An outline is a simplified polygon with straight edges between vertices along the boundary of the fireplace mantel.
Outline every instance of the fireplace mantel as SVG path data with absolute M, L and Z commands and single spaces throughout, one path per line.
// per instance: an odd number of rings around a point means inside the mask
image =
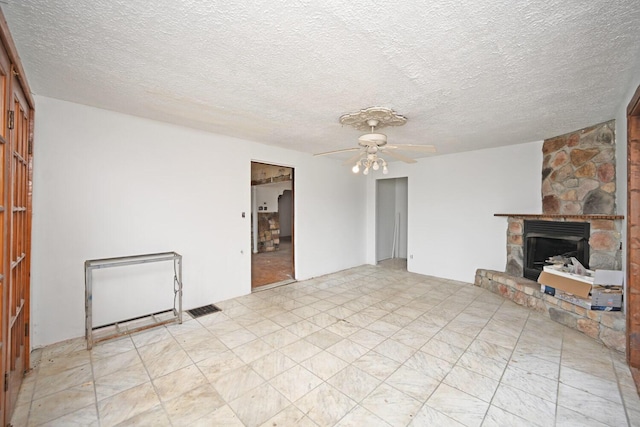
M 497 213 L 493 216 L 500 217 L 508 217 L 526 219 L 567 219 L 590 220 L 623 220 L 625 217 L 622 215 L 614 215 L 592 214 L 576 214 L 572 215 L 564 214 L 507 214 Z

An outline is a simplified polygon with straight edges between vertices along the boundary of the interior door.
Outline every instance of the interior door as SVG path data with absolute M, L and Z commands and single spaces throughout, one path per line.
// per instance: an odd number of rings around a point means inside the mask
M 5 296 L 6 300 L 5 320 L 8 326 L 5 351 L 6 362 L 5 382 L 7 419 L 10 419 L 10 413 L 15 404 L 24 373 L 28 367 L 28 343 L 30 262 L 31 196 L 31 152 L 30 141 L 32 112 L 16 77 L 17 73 L 12 73 L 10 109 L 7 126 L 9 130 L 8 147 L 9 181 L 5 189 L 9 186 L 7 218 L 8 245 L 6 247 L 9 263 L 7 271 Z
M 0 351 L 0 381 L 4 377 L 6 362 L 5 344 L 7 340 L 7 328 L 9 320 L 5 313 L 5 305 L 8 279 L 7 278 L 7 270 L 9 263 L 6 253 L 8 238 L 7 228 L 8 220 L 8 199 L 6 195 L 8 191 L 9 173 L 9 162 L 7 154 L 9 150 L 9 139 L 7 125 L 8 105 L 10 101 L 9 90 L 11 67 L 8 57 L 2 45 L 0 45 L 0 162 L 0 283 L 0 333 L 3 351 Z M 0 384 L 0 422 L 5 426 L 5 387 Z

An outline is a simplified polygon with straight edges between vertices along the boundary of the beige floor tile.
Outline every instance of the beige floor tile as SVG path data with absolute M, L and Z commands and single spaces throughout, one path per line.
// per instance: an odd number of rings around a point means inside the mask
M 208 380 L 209 382 L 213 382 L 217 378 L 229 372 L 245 365 L 245 363 L 234 353 L 230 350 L 225 352 L 214 355 L 197 363 L 198 367 Z
M 141 384 L 146 383 L 150 380 L 146 370 L 142 364 L 136 364 L 131 366 L 101 377 L 96 379 L 95 382 L 96 395 L 98 400 L 99 401 Z
M 131 335 L 131 338 L 137 348 L 149 345 L 166 339 L 173 338 L 166 328 L 162 327 L 160 328 L 153 328 L 143 332 L 141 332 Z
M 39 378 L 46 376 L 55 375 L 66 370 L 90 364 L 91 359 L 90 356 L 90 352 L 85 349 L 83 350 L 76 351 L 67 355 L 57 353 L 55 356 L 45 357 L 41 358 L 39 363 L 38 374 Z
M 404 365 L 415 370 L 423 373 L 439 381 L 441 381 L 450 372 L 454 365 L 447 361 L 418 350 L 404 363 Z
M 248 363 L 252 362 L 272 352 L 273 352 L 274 348 L 269 344 L 261 339 L 257 339 L 252 341 L 234 348 L 233 351 L 243 362 Z
M 164 376 L 159 377 L 153 380 L 153 384 L 159 397 L 163 401 L 167 401 L 177 397 L 195 388 L 199 387 L 208 383 L 207 379 L 197 367 L 196 365 L 191 365 L 173 372 Z
M 584 391 L 568 386 L 560 382 L 558 394 L 558 405 L 582 414 L 587 417 L 592 418 L 601 422 L 618 426 L 627 423 L 625 411 L 622 405 Z
M 537 425 L 544 426 L 553 425 L 556 405 L 553 403 L 507 385 L 501 384 L 498 388 L 491 404 L 502 409 L 532 422 Z
M 171 427 L 171 422 L 162 405 L 158 405 L 147 411 L 134 416 L 118 424 L 118 427 L 126 427 L 130 426 L 133 427 L 142 426 L 165 427 Z
M 142 361 L 136 349 L 133 349 L 96 359 L 92 362 L 93 370 L 93 374 L 95 378 L 99 378 L 103 376 L 117 372 L 125 368 L 137 365 L 142 366 Z
M 211 383 L 216 390 L 224 400 L 228 403 L 236 399 L 250 390 L 257 387 L 266 381 L 252 369 L 247 364 L 237 369 L 228 372 L 214 379 Z
M 588 417 L 581 413 L 570 410 L 559 405 L 557 409 L 556 420 L 556 427 L 604 427 L 611 426 L 611 424 L 602 423 L 598 421 Z
M 191 426 L 197 420 L 225 405 L 225 403 L 223 399 L 210 384 L 206 384 L 191 390 L 171 400 L 164 403 L 165 409 L 171 421 L 174 426 Z
M 341 336 L 325 329 L 323 329 L 306 336 L 304 339 L 320 348 L 325 349 L 335 344 L 343 339 Z
M 95 399 L 94 386 L 93 382 L 89 382 L 47 396 L 33 401 L 29 415 L 29 423 L 35 425 L 39 425 L 71 413 L 92 404 L 95 404 Z
M 539 425 L 524 419 L 506 411 L 496 406 L 490 405 L 481 427 L 501 427 L 510 426 L 533 427 Z
M 445 384 L 441 384 L 427 401 L 428 406 L 435 409 L 440 412 L 467 426 L 480 426 L 490 404 Z
M 115 356 L 115 355 L 133 350 L 135 350 L 135 346 L 132 341 L 130 336 L 128 336 L 123 338 L 101 342 L 94 345 L 91 351 L 91 357 L 94 362 L 99 359 L 107 357 Z
M 56 419 L 41 425 L 46 426 L 85 427 L 99 427 L 100 424 L 95 404 L 88 406 Z M 14 424 L 14 426 L 25 425 L 25 424 Z
M 223 405 L 212 412 L 192 422 L 189 427 L 209 427 L 213 426 L 230 427 L 246 427 L 242 422 L 228 405 Z
M 172 335 L 167 337 L 143 346 L 138 347 L 137 351 L 139 355 L 143 362 L 146 362 L 153 359 L 168 353 L 178 351 L 182 349 L 178 343 Z
M 456 366 L 460 366 L 476 373 L 498 380 L 501 378 L 506 367 L 507 363 L 503 361 L 499 361 L 467 351 L 460 358 L 456 364 Z
M 301 427 L 317 427 L 317 424 L 312 421 L 304 413 L 294 406 L 290 405 L 280 412 L 268 420 L 263 423 L 260 427 L 288 426 Z
M 346 362 L 334 355 L 325 351 L 323 351 L 300 363 L 303 366 L 318 377 L 325 381 L 349 365 Z
M 266 342 L 271 345 L 275 349 L 279 349 L 297 341 L 301 338 L 289 331 L 285 329 L 282 329 L 262 337 L 262 340 Z
M 370 350 L 377 346 L 387 339 L 386 337 L 377 333 L 370 331 L 366 329 L 360 329 L 360 330 L 349 336 L 349 340 L 354 342 Z
M 218 339 L 224 344 L 231 349 L 247 343 L 257 339 L 257 336 L 244 328 L 242 328 L 226 334 L 218 336 Z
M 151 379 L 154 379 L 190 365 L 193 362 L 185 351 L 180 348 L 176 351 L 173 351 L 162 354 L 152 359 L 144 361 L 144 365 L 148 372 Z
M 518 368 L 512 367 L 510 364 L 505 371 L 501 380 L 501 383 L 508 385 L 541 398 L 555 403 L 557 399 L 557 394 L 558 382 L 536 374 L 529 371 L 524 371 Z
M 300 365 L 296 365 L 288 370 L 276 376 L 269 381 L 269 384 L 276 389 L 290 401 L 293 402 L 305 395 L 324 381 Z
M 352 365 L 350 365 L 327 380 L 327 383 L 334 387 L 357 402 L 360 402 L 376 388 L 380 384 L 380 380 L 372 376 Z
M 369 351 L 368 349 L 347 339 L 344 339 L 326 349 L 329 352 L 340 358 L 346 362 L 351 363 L 365 354 Z
M 275 389 L 270 385 L 266 383 L 253 389 L 231 402 L 230 406 L 241 421 L 247 426 L 258 426 L 280 412 L 291 403 Z
M 40 375 L 35 385 L 35 388 L 32 399 L 38 399 L 56 392 L 61 391 L 80 384 L 93 381 L 92 380 L 91 364 L 83 364 L 83 365 L 55 373 L 47 376 L 43 375 Z
M 322 349 L 304 340 L 299 340 L 280 349 L 281 352 L 296 362 L 300 363 L 308 359 L 318 353 L 322 351 Z
M 428 398 L 438 386 L 440 382 L 424 373 L 405 366 L 402 366 L 388 377 L 384 382 L 408 395 L 421 402 L 425 402 Z
M 143 413 L 159 405 L 160 401 L 151 383 L 149 382 L 127 390 L 98 402 L 98 411 L 100 418 L 101 426 L 114 426 L 128 419 Z
M 388 385 L 383 383 L 370 394 L 361 404 L 361 405 L 381 418 L 386 422 L 392 425 L 407 425 L 416 415 L 422 404 L 422 403 Z
M 368 426 L 391 427 L 391 425 L 382 420 L 382 419 L 365 408 L 359 405 L 354 408 L 337 423 L 335 427 L 355 427 Z
M 466 369 L 460 366 L 455 366 L 442 382 L 446 384 L 482 400 L 486 402 L 490 402 L 499 384 L 499 382 L 490 378 Z
M 436 426 L 459 427 L 465 427 L 465 425 L 432 408 L 428 404 L 424 404 L 419 410 L 408 427 L 432 427 Z M 505 424 L 501 426 L 515 426 L 518 424 Z
M 321 426 L 333 425 L 351 410 L 357 403 L 330 385 L 323 383 L 300 399 L 295 402 L 295 406 L 308 416 L 312 421 Z
M 279 351 L 275 351 L 250 363 L 251 368 L 265 379 L 269 380 L 275 376 L 295 366 L 296 362 L 286 356 Z
M 572 387 L 595 395 L 611 401 L 615 403 L 622 404 L 622 398 L 619 392 L 619 387 L 615 377 L 608 380 L 580 371 L 572 369 L 568 367 L 562 367 L 560 373 L 560 382 Z

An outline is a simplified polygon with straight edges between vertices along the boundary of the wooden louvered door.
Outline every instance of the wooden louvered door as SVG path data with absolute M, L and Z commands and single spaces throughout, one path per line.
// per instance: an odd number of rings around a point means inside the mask
M 14 407 L 24 373 L 28 368 L 29 304 L 31 204 L 31 149 L 30 145 L 31 125 L 31 110 L 22 90 L 16 73 L 11 73 L 10 97 L 8 119 L 9 136 L 5 153 L 8 162 L 8 181 L 5 186 L 7 205 L 5 213 L 7 224 L 6 236 L 8 240 L 5 249 L 9 265 L 5 264 L 7 273 L 5 277 L 5 319 L 8 329 L 6 337 L 5 358 L 5 386 L 6 394 L 5 401 L 7 410 Z
M 18 55 L 3 14 L 0 8 L 0 321 L 1 325 L 0 380 L 5 382 L 0 385 L 0 426 L 5 426 L 10 422 L 24 374 L 29 368 L 30 258 L 31 236 L 31 219 L 32 163 L 31 146 L 33 137 L 34 103 Z
M 8 319 L 5 315 L 6 311 L 4 303 L 8 280 L 6 270 L 8 263 L 8 256 L 6 256 L 7 242 L 8 238 L 7 233 L 8 198 L 6 197 L 9 168 L 7 153 L 9 150 L 9 144 L 8 127 L 4 125 L 7 121 L 8 116 L 9 90 L 11 70 L 11 66 L 4 48 L 0 45 L 0 121 L 0 164 L 0 223 L 1 227 L 0 238 L 0 257 L 1 261 L 0 266 L 0 310 L 2 345 L 2 350 L 0 353 L 0 379 L 4 381 L 4 377 L 5 370 L 7 333 Z M 5 401 L 5 387 L 0 384 L 0 421 L 4 426 L 8 420 L 5 421 L 6 408 Z

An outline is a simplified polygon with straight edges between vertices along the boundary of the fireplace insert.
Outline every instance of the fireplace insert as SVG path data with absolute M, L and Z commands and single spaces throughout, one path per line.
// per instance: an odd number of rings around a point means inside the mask
M 523 238 L 524 254 L 524 263 L 523 276 L 536 281 L 545 264 L 550 264 L 546 261 L 552 257 L 562 257 L 567 258 L 574 257 L 588 269 L 590 226 L 589 222 L 563 222 L 532 220 L 525 220 Z

